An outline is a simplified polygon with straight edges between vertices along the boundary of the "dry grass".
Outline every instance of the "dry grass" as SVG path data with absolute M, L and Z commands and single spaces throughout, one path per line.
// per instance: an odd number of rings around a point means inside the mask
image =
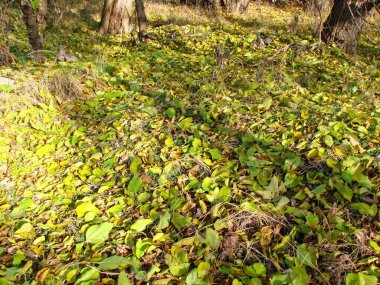
M 353 246 L 355 245 L 343 245 L 339 246 L 327 243 L 321 246 L 321 251 L 323 252 L 330 253 L 321 257 L 320 266 L 321 271 L 328 273 L 330 277 L 331 284 L 344 284 L 345 275 L 350 272 L 354 272 L 357 268 L 357 264 L 358 260 L 354 257 Z
M 278 266 L 278 263 L 264 255 L 262 251 L 262 244 L 263 240 L 270 241 L 274 238 L 282 239 L 281 230 L 288 227 L 286 218 L 280 213 L 271 211 L 270 209 L 264 209 L 258 204 L 251 204 L 238 206 L 230 203 L 220 203 L 212 208 L 199 219 L 204 221 L 210 216 L 216 218 L 215 213 L 228 212 L 225 217 L 216 221 L 219 226 L 224 225 L 225 229 L 222 244 L 217 253 L 219 260 L 234 262 L 239 258 L 246 265 L 248 262 L 257 261 L 265 263 L 269 269 L 269 271 Z M 251 238 L 254 236 L 258 237 L 260 234 L 262 238 L 257 238 L 252 243 Z M 209 226 L 205 226 L 197 231 L 201 232 Z
M 4 46 L 0 46 L 0 66 L 8 66 L 11 64 L 16 62 L 15 58 L 10 52 L 8 47 Z
M 49 78 L 45 80 L 45 88 L 58 99 L 63 102 L 70 101 L 81 100 L 86 98 L 83 93 L 83 89 L 81 83 L 78 78 L 66 71 L 60 71 L 55 73 Z
M 258 32 L 272 30 L 287 30 L 293 23 L 295 14 L 299 16 L 299 30 L 315 30 L 319 22 L 313 11 L 305 11 L 301 8 L 297 7 L 281 8 L 264 3 L 252 3 L 249 7 L 247 13 L 243 15 L 230 14 L 226 13 L 214 13 L 204 9 L 179 5 L 174 5 L 155 3 L 148 3 L 146 8 L 148 17 L 155 26 L 172 24 L 175 25 L 194 25 L 205 26 L 214 23 L 218 23 L 221 27 L 226 28 L 237 25 L 250 30 L 254 29 L 255 33 Z
M 284 217 L 281 217 L 273 213 L 268 211 L 264 211 L 258 208 L 257 210 L 242 209 L 236 212 L 232 213 L 226 217 L 227 223 L 232 231 L 238 231 L 250 233 L 267 226 L 274 226 L 278 224 L 284 224 Z
M 158 3 L 152 3 L 146 2 L 146 10 L 148 19 L 156 26 L 170 24 L 182 26 L 183 25 L 206 25 L 211 23 L 213 19 L 208 11 L 204 9 L 199 9 L 195 7 L 184 6 L 180 5 L 174 5 Z
M 237 25 L 244 29 L 245 28 L 256 33 L 267 31 L 277 31 L 281 30 L 289 32 L 311 32 L 315 34 L 319 34 L 321 28 L 331 9 L 332 1 L 326 0 L 321 7 L 317 7 L 314 3 L 314 1 L 310 0 L 308 5 L 304 7 L 291 6 L 279 7 L 266 2 L 255 1 L 251 3 L 247 11 L 244 15 L 231 14 L 227 13 L 216 13 L 206 9 L 189 6 L 147 2 L 146 9 L 148 18 L 154 26 L 167 25 L 171 24 L 181 26 L 186 25 L 205 26 L 217 23 L 221 27 L 226 28 Z M 373 11 L 372 16 L 368 18 L 368 28 L 380 31 L 380 13 Z
M 39 93 L 39 89 L 37 92 L 37 86 L 36 82 L 39 80 L 28 74 L 22 73 L 16 75 L 15 71 L 12 77 L 15 81 L 15 86 L 9 91 L 4 92 L 0 92 L 0 114 L 10 110 L 15 111 L 28 106 L 37 104 L 43 101 Z M 9 74 L 3 74 L 6 72 L 2 72 L 2 75 L 8 75 L 10 78 Z
M 83 88 L 79 79 L 67 71 L 58 71 L 50 75 L 46 75 L 41 78 L 24 72 L 18 74 L 14 73 L 12 77 L 15 79 L 15 87 L 10 91 L 0 93 L 0 112 L 4 112 L 7 110 L 18 110 L 22 108 L 41 103 L 49 104 L 51 100 L 55 101 L 59 104 L 62 104 L 73 101 L 86 99 L 83 93 Z
M 330 274 L 331 276 L 331 280 L 332 284 L 344 284 L 344 277 L 347 273 L 355 271 L 357 267 L 357 266 L 351 255 L 347 254 L 341 254 L 332 260 L 328 261 L 325 261 L 321 263 L 321 270 Z

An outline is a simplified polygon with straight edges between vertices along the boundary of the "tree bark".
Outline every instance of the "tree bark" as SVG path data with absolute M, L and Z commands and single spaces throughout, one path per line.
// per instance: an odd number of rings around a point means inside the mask
M 101 22 L 99 26 L 98 32 L 102 34 L 106 34 L 108 31 L 109 27 L 109 23 L 113 5 L 114 0 L 105 0 L 104 2 L 101 19 Z
M 29 1 L 21 0 L 19 0 L 19 4 L 23 15 L 23 19 L 26 25 L 27 29 L 29 42 L 33 49 L 34 50 L 41 50 L 43 46 L 43 41 L 41 36 L 39 32 L 38 11 L 35 11 L 31 5 Z
M 329 16 L 323 25 L 321 36 L 322 41 L 327 43 L 334 42 L 348 53 L 355 53 L 360 36 L 366 24 L 365 20 L 373 7 L 380 5 L 380 0 L 370 0 L 358 2 L 349 2 L 346 0 L 335 0 Z
M 132 22 L 133 8 L 133 0 L 105 0 L 102 13 L 102 17 L 100 25 L 98 29 L 99 33 L 106 34 L 110 33 L 112 34 L 127 33 L 131 33 L 135 27 Z
M 47 0 L 46 3 L 46 23 L 49 28 L 53 26 L 55 21 L 55 15 L 56 5 L 54 1 L 55 0 Z
M 147 32 L 148 22 L 145 12 L 145 10 L 143 0 L 135 0 L 136 9 L 138 24 L 139 30 L 138 34 L 140 42 L 141 41 L 147 36 Z
M 244 14 L 248 8 L 249 4 L 249 0 L 226 0 L 225 3 L 225 7 L 229 12 L 234 13 L 240 14 Z
M 213 9 L 216 11 L 221 10 L 222 6 L 222 0 L 213 0 Z

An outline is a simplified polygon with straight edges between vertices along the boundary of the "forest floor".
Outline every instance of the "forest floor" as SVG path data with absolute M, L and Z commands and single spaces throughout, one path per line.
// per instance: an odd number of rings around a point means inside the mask
M 15 79 L 15 85 L 0 84 L 0 284 L 256 284 L 377 284 L 379 275 L 380 233 L 379 212 L 380 160 L 380 35 L 370 30 L 362 38 L 356 56 L 350 56 L 333 46 L 320 45 L 313 35 L 312 18 L 296 9 L 285 10 L 265 5 L 254 5 L 245 17 L 221 15 L 215 19 L 195 9 L 150 4 L 148 10 L 152 24 L 149 32 L 155 39 L 136 44 L 126 36 L 100 37 L 96 32 L 96 23 L 89 12 L 87 22 L 76 19 L 83 14 L 75 13 L 45 34 L 46 50 L 55 51 L 59 43 L 80 59 L 75 62 L 55 62 L 55 55 L 46 51 L 47 62 L 33 62 L 21 21 L 6 40 L 18 62 L 0 68 L 0 76 Z M 295 13 L 302 15 L 298 31 L 294 31 L 291 23 Z

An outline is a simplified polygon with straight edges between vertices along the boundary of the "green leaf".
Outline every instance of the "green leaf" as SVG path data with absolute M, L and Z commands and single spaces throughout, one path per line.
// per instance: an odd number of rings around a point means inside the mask
M 185 275 L 188 271 L 190 267 L 190 263 L 179 263 L 181 264 L 177 264 L 170 266 L 169 267 L 170 272 L 175 276 L 181 276 Z
M 194 270 L 190 271 L 186 278 L 186 285 L 206 285 L 209 283 L 205 281 L 198 277 L 197 270 L 198 269 L 192 269 Z
M 291 153 L 289 154 L 287 154 L 287 158 L 284 163 L 283 166 L 283 168 L 285 171 L 297 169 L 299 166 L 303 165 L 303 161 L 302 160 L 298 155 Z
M 369 241 L 368 242 L 369 246 L 377 253 L 380 253 L 380 247 L 375 241 L 371 240 Z
M 137 198 L 137 201 L 141 204 L 142 204 L 149 200 L 151 196 L 152 195 L 148 192 L 143 192 L 139 194 Z
M 306 219 L 307 225 L 311 227 L 312 228 L 316 228 L 319 223 L 319 219 L 318 215 L 310 214 L 306 216 Z
M 110 231 L 111 231 L 114 225 L 112 223 L 106 222 L 99 225 L 94 225 L 89 228 L 86 233 L 86 242 L 94 244 L 98 244 L 102 243 L 108 239 Z
M 45 155 L 52 153 L 55 149 L 55 145 L 51 144 L 46 144 L 48 145 L 45 145 L 41 147 L 36 151 L 36 155 L 40 157 L 41 158 Z
M 96 177 L 101 178 L 104 174 L 104 172 L 101 168 L 97 167 L 95 169 L 94 168 L 92 172 Z
M 160 218 L 158 226 L 158 229 L 162 230 L 163 229 L 164 229 L 169 226 L 171 218 L 171 214 L 169 212 L 165 212 L 160 214 Z
M 137 176 L 136 176 L 129 182 L 128 187 L 128 191 L 131 193 L 136 193 L 141 190 L 142 186 L 143 186 L 143 182 L 141 178 Z
M 342 183 L 338 182 L 333 184 L 335 185 L 334 186 L 343 197 L 344 198 L 350 202 L 353 196 L 353 192 L 349 187 Z
M 99 270 L 96 268 L 90 267 L 92 268 L 87 268 L 83 270 L 83 272 L 81 276 L 75 283 L 75 284 L 79 284 L 92 280 L 96 280 L 100 278 Z
M 250 82 L 249 85 L 249 89 L 251 90 L 255 90 L 259 88 L 260 86 L 261 85 L 257 82 Z
M 155 107 L 149 106 L 147 107 L 145 107 L 140 110 L 144 112 L 145 112 L 151 115 L 157 114 L 157 109 Z
M 232 285 L 243 285 L 243 283 L 237 279 L 235 279 L 232 281 Z
M 193 118 L 187 117 L 189 118 L 185 118 L 178 123 L 178 125 L 183 129 L 181 130 L 186 130 L 190 128 L 191 127 L 193 122 Z
M 20 266 L 21 262 L 26 258 L 25 254 L 21 251 L 17 251 L 16 254 L 13 255 L 13 259 L 12 264 L 14 266 Z
M 352 174 L 348 171 L 346 170 L 342 172 L 341 176 L 345 182 L 350 183 L 352 182 Z
M 378 284 L 378 279 L 376 276 L 372 275 L 368 275 L 361 272 L 357 273 L 350 273 L 346 275 L 346 285 L 374 285 Z
M 247 275 L 251 277 L 255 277 L 266 276 L 266 269 L 263 263 L 255 263 L 249 266 L 245 266 L 244 268 L 244 271 Z
M 192 142 L 192 146 L 196 148 L 200 147 L 202 145 L 202 141 L 200 139 L 196 138 L 194 138 Z
M 96 215 L 98 214 L 99 210 L 95 205 L 90 202 L 86 202 L 79 204 L 76 208 L 76 210 L 75 210 L 79 218 L 83 217 L 86 213 L 90 212 Z
M 198 265 L 197 269 L 197 273 L 200 278 L 204 278 L 208 276 L 209 274 L 210 268 L 211 270 L 211 265 L 207 262 L 202 262 Z
M 266 98 L 263 103 L 262 106 L 263 106 L 265 110 L 269 110 L 271 108 L 272 104 L 272 98 L 268 97 L 270 98 Z
M 290 272 L 290 277 L 292 281 L 291 285 L 302 285 L 309 284 L 310 280 L 310 276 L 308 275 L 306 270 L 305 267 L 301 266 L 295 266 L 297 267 L 293 267 L 291 273 Z
M 75 281 L 79 271 L 77 268 L 75 268 L 70 270 L 69 270 L 66 275 L 65 279 L 70 283 L 73 283 Z
M 213 191 L 209 191 L 211 192 L 208 194 L 206 194 L 207 199 L 212 203 L 218 203 L 221 201 L 227 202 L 230 200 L 231 196 L 231 191 L 229 187 L 222 187 L 221 189 L 217 188 Z
M 223 157 L 222 156 L 219 150 L 217 149 L 213 149 L 209 151 L 213 160 L 219 160 Z
M 123 271 L 122 270 L 119 274 L 119 278 L 117 280 L 117 285 L 133 285 L 133 282 L 128 278 L 127 274 Z
M 177 229 L 179 230 L 191 224 L 191 218 L 187 217 L 184 216 L 176 212 L 174 212 L 173 215 L 172 222 Z
M 140 89 L 140 87 L 138 83 L 131 83 L 130 86 L 130 90 L 134 92 L 138 92 Z
M 133 285 L 133 282 L 128 278 L 126 273 L 123 271 L 121 272 L 120 272 L 118 277 L 118 281 L 117 285 Z
M 129 258 L 121 256 L 113 256 L 103 260 L 98 263 L 99 267 L 100 270 L 105 271 L 113 270 L 118 268 L 122 268 L 126 267 L 129 263 Z
M 306 265 L 312 268 L 317 268 L 317 250 L 312 247 L 308 247 L 304 244 L 303 244 L 297 247 L 297 258 L 301 264 L 302 265 Z
M 32 0 L 31 3 L 32 8 L 35 10 L 37 10 L 40 6 L 40 0 Z
M 123 205 L 119 204 L 114 206 L 113 206 L 106 211 L 107 215 L 112 216 L 116 216 L 117 214 L 121 213 L 124 207 Z
M 137 258 L 141 258 L 145 253 L 147 251 L 155 248 L 154 244 L 148 239 L 143 239 L 145 240 L 139 239 L 136 243 L 136 249 L 135 254 Z
M 12 90 L 13 89 L 11 85 L 9 84 L 0 84 L 0 92 L 8 92 Z M 0 8 L 1 10 L 1 6 Z
M 14 237 L 17 239 L 24 239 L 22 240 L 33 239 L 35 236 L 35 231 L 33 225 L 30 223 L 23 223 L 21 227 L 17 229 L 14 233 Z
M 165 112 L 168 117 L 173 118 L 176 114 L 176 112 L 174 108 L 169 108 L 165 111 L 167 112 Z
M 252 285 L 263 285 L 263 284 L 260 278 L 250 278 L 248 282 L 250 282 L 247 284 Z
M 328 147 L 332 147 L 334 144 L 334 142 L 332 136 L 328 135 L 326 135 L 325 137 L 324 135 L 323 141 Z
M 334 158 L 330 157 L 326 159 L 326 165 L 330 168 L 336 170 L 338 170 L 338 164 L 339 162 Z
M 377 206 L 376 204 L 372 204 L 371 206 L 363 202 L 356 202 L 358 203 L 353 203 L 352 202 L 351 207 L 356 210 L 361 214 L 364 215 L 375 216 L 377 213 Z
M 218 233 L 215 230 L 211 228 L 207 228 L 206 231 L 206 235 L 205 240 L 207 244 L 208 245 L 213 249 L 215 250 L 216 249 L 220 246 L 221 242 L 221 238 L 220 240 Z
M 165 141 L 165 145 L 169 147 L 175 146 L 174 145 L 173 138 L 172 137 L 168 137 Z
M 265 191 L 260 190 L 255 192 L 260 194 L 264 199 L 269 200 L 273 199 L 275 197 L 280 193 L 285 191 L 285 187 L 282 181 L 279 181 L 278 177 L 275 175 L 274 175 L 271 180 L 268 186 L 264 186 Z
M 140 157 L 135 157 L 137 158 L 134 158 L 130 165 L 130 169 L 131 173 L 135 175 L 136 174 L 138 173 L 140 166 L 142 163 L 142 161 Z
M 6 268 L 6 274 L 5 276 L 7 281 L 16 281 L 20 274 L 22 269 L 18 267 L 9 267 L 11 268 Z M 3 284 L 9 285 L 7 284 L 13 284 L 8 282 L 7 282 Z
M 149 225 L 153 222 L 152 219 L 139 219 L 141 220 L 137 220 L 130 228 L 135 231 L 138 232 L 143 232 L 146 228 Z
M 15 219 L 21 218 L 25 213 L 27 211 L 34 205 L 33 200 L 29 199 L 23 199 L 19 204 L 17 207 L 15 207 L 9 215 L 10 218 Z
M 202 182 L 202 188 L 207 191 L 210 191 L 211 189 L 211 188 L 213 181 L 210 177 L 206 177 Z

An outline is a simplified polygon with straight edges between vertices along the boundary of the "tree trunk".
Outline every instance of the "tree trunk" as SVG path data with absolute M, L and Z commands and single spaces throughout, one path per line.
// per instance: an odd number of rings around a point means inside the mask
M 39 32 L 38 11 L 35 11 L 32 7 L 29 1 L 23 0 L 19 0 L 19 4 L 23 15 L 23 19 L 26 25 L 27 29 L 29 42 L 33 49 L 34 50 L 41 50 L 43 46 L 43 41 L 41 36 Z
M 133 31 L 134 27 L 132 20 L 133 10 L 133 0 L 105 0 L 104 3 L 101 22 L 99 28 L 99 33 L 105 34 L 112 33 L 110 34 L 126 33 L 130 33 Z
M 106 34 L 108 31 L 110 18 L 114 1 L 112 0 L 105 0 L 104 2 L 101 19 L 101 22 L 99 26 L 98 32 L 102 34 Z
M 359 38 L 366 24 L 365 19 L 368 15 L 373 7 L 380 5 L 380 0 L 373 0 L 363 1 L 359 3 L 350 2 L 346 0 L 335 0 L 330 14 L 325 22 L 324 22 L 321 34 L 321 38 L 325 43 L 334 42 L 348 53 L 355 53 Z
M 221 10 L 222 6 L 222 0 L 213 0 L 213 8 L 216 12 L 217 11 Z
M 55 0 L 47 0 L 46 3 L 46 23 L 48 28 L 52 27 L 54 25 L 56 13 L 56 5 L 54 1 Z
M 249 0 L 226 0 L 225 3 L 225 7 L 227 10 L 228 11 L 232 13 L 243 14 L 245 13 L 247 9 L 249 4 Z
M 148 21 L 146 16 L 145 11 L 143 0 L 135 0 L 136 9 L 138 24 L 139 30 L 138 35 L 141 42 L 147 35 L 147 33 Z

